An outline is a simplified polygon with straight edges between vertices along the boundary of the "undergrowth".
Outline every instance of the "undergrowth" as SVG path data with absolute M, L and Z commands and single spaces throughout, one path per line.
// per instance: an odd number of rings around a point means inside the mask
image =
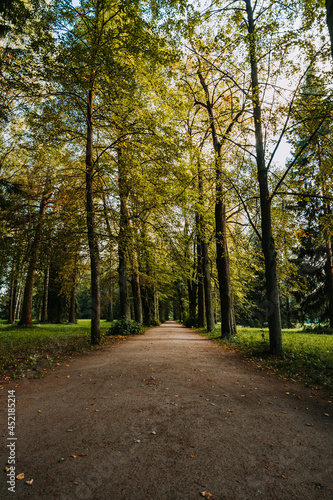
M 32 377 L 37 377 L 48 371 L 55 361 L 91 350 L 96 350 L 106 343 L 115 342 L 119 339 L 106 337 L 106 333 L 112 324 L 104 321 L 101 322 L 101 344 L 98 346 L 91 346 L 90 341 L 90 320 L 79 320 L 77 324 L 64 324 L 60 325 L 50 324 L 36 324 L 31 327 L 27 327 L 10 326 L 1 321 L 0 327 L 0 380 L 15 379 L 25 376 Z
M 204 335 L 215 340 L 225 346 L 236 350 L 241 353 L 248 359 L 252 360 L 256 366 L 270 373 L 276 374 L 282 378 L 285 378 L 302 381 L 310 385 L 319 385 L 327 387 L 331 392 L 333 389 L 333 336 L 322 333 L 320 335 L 313 333 L 306 333 L 302 330 L 296 329 L 289 329 L 283 330 L 283 354 L 278 356 L 272 355 L 269 350 L 269 338 L 268 329 L 238 327 L 236 335 L 229 339 L 221 339 L 220 334 L 220 329 L 217 329 L 213 332 L 209 333 L 201 331 Z

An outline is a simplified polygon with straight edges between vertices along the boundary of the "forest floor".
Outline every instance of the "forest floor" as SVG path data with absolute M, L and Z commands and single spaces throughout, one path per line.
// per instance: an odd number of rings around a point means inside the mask
M 151 329 L 144 334 L 71 359 L 57 366 L 43 378 L 14 381 L 2 386 L 0 404 L 1 466 L 0 499 L 28 499 L 189 500 L 206 497 L 213 500 L 270 499 L 333 499 L 333 446 L 332 403 L 327 393 L 305 387 L 299 382 L 282 380 L 258 370 L 251 362 L 243 360 L 239 354 L 171 321 Z M 9 439 L 7 424 L 8 389 L 16 392 L 16 440 Z M 7 490 L 10 486 L 5 468 L 11 449 L 16 455 L 15 475 L 24 474 L 24 478 L 15 481 L 15 494 Z

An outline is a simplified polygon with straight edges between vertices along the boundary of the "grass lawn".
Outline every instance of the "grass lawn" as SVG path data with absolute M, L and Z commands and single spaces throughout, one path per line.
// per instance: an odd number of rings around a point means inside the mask
M 237 335 L 228 340 L 218 340 L 220 333 L 219 328 L 210 334 L 206 333 L 203 334 L 216 340 L 227 347 L 231 347 L 242 353 L 248 358 L 252 360 L 258 367 L 270 373 L 278 374 L 280 377 L 303 381 L 310 385 L 316 385 L 325 386 L 331 391 L 333 391 L 333 335 L 306 333 L 302 330 L 296 329 L 287 329 L 283 330 L 283 341 L 284 351 L 283 355 L 275 357 L 268 352 L 269 344 L 269 338 L 268 329 L 259 329 L 255 328 L 237 327 Z
M 24 375 L 35 376 L 39 376 L 43 371 L 47 372 L 54 362 L 62 358 L 78 353 L 99 348 L 99 346 L 90 347 L 90 320 L 78 320 L 78 324 L 36 324 L 32 327 L 26 328 L 15 326 L 11 326 L 2 320 L 0 323 L 0 380 L 15 378 L 19 378 Z M 101 345 L 108 343 L 117 341 L 117 338 L 111 337 L 107 337 L 104 335 L 110 327 L 111 323 L 105 321 L 101 321 Z

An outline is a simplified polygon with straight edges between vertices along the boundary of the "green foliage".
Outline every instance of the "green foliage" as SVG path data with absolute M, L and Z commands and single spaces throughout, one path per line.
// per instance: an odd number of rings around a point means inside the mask
M 161 325 L 161 321 L 157 318 L 156 317 L 152 318 L 151 322 L 151 326 L 159 326 Z
M 53 362 L 74 354 L 86 352 L 95 348 L 90 346 L 90 320 L 79 320 L 77 324 L 66 325 L 36 324 L 32 327 L 24 328 L 13 326 L 9 326 L 1 321 L 0 328 L 0 375 L 1 379 L 19 378 L 23 376 L 31 377 L 35 377 L 47 372 L 52 366 Z M 107 341 L 105 334 L 111 323 L 101 322 L 102 344 Z
M 142 325 L 132 320 L 120 319 L 121 320 L 116 320 L 112 323 L 111 327 L 106 335 L 120 335 L 124 336 L 133 335 L 142 335 L 145 331 L 145 327 Z
M 251 359 L 257 367 L 272 374 L 277 374 L 282 378 L 286 378 L 296 380 L 303 381 L 310 385 L 319 384 L 324 386 L 331 390 L 333 387 L 333 336 L 325 334 L 319 335 L 307 333 L 299 329 L 289 329 L 283 330 L 284 350 L 282 355 L 277 357 L 270 354 L 269 352 L 268 329 L 249 328 L 237 327 L 237 334 L 229 340 L 218 340 L 218 342 L 223 344 L 226 348 L 233 348 L 245 355 L 245 357 Z M 216 330 L 208 337 L 218 339 L 220 332 Z

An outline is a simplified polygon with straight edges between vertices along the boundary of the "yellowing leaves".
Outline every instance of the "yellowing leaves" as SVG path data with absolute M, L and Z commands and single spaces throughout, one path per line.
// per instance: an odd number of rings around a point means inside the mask
M 213 497 L 214 496 L 210 493 L 206 491 L 202 491 L 204 492 L 201 492 L 201 496 L 207 499 L 212 499 Z

